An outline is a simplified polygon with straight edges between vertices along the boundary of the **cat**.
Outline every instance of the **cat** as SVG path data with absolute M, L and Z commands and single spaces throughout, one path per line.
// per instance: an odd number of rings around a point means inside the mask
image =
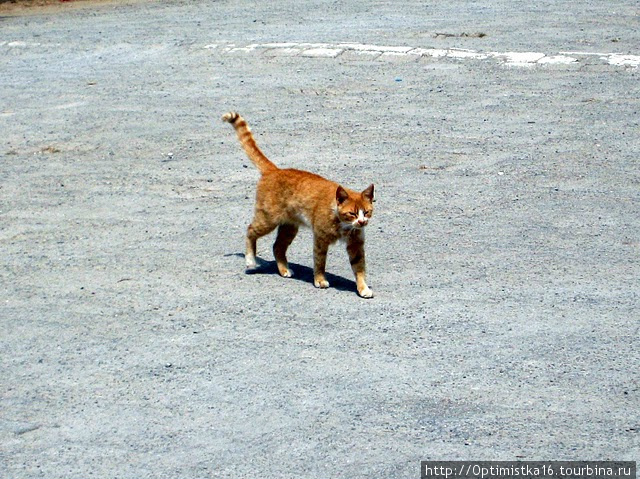
M 313 230 L 314 252 L 314 285 L 318 288 L 329 288 L 329 283 L 325 276 L 326 259 L 329 246 L 339 240 L 345 241 L 350 263 L 355 276 L 357 292 L 362 298 L 373 298 L 373 293 L 365 281 L 365 271 L 364 228 L 370 220 L 373 212 L 374 188 L 373 183 L 361 192 L 353 191 L 313 173 L 294 169 L 280 169 L 266 157 L 257 145 L 246 120 L 236 112 L 228 112 L 221 118 L 235 128 L 239 141 L 249 158 L 262 174 L 257 186 L 254 218 L 247 230 L 245 259 L 247 269 L 256 268 L 256 240 L 278 228 L 273 250 L 279 274 L 284 277 L 292 277 L 285 254 L 301 226 L 308 226 Z

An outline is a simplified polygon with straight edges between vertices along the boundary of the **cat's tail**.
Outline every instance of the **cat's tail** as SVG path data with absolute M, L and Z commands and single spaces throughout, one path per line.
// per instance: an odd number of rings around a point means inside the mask
M 257 145 L 249 127 L 243 117 L 236 112 L 228 112 L 222 118 L 222 120 L 231 124 L 235 129 L 239 140 L 243 148 L 250 159 L 262 174 L 278 169 L 276 165 L 274 164 L 265 156 Z

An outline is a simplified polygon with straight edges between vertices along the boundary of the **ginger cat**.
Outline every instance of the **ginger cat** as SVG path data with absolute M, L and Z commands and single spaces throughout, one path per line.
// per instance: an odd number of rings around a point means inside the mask
M 291 277 L 292 273 L 288 266 L 286 251 L 296 235 L 300 226 L 308 226 L 313 230 L 314 246 L 314 285 L 319 288 L 328 288 L 329 284 L 325 277 L 326 258 L 329 246 L 338 240 L 344 240 L 356 281 L 358 294 L 364 298 L 373 298 L 373 293 L 365 281 L 364 229 L 371 217 L 373 209 L 374 184 L 359 193 L 345 188 L 336 183 L 315 174 L 295 169 L 280 169 L 267 158 L 258 147 L 246 121 L 237 112 L 229 112 L 221 118 L 234 126 L 243 149 L 262 175 L 257 185 L 255 212 L 252 223 L 248 227 L 246 239 L 246 269 L 256 268 L 256 240 L 278 227 L 277 237 L 273 246 L 273 251 L 280 276 Z

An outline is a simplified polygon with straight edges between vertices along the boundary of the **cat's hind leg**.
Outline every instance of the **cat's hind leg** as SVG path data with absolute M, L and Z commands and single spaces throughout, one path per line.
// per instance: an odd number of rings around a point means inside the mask
M 273 251 L 276 261 L 279 273 L 282 277 L 291 277 L 293 274 L 289 268 L 286 256 L 286 251 L 298 232 L 298 226 L 293 224 L 281 224 L 278 229 L 277 237 L 273 246 Z
M 246 266 L 247 269 L 252 269 L 256 268 L 256 255 L 257 239 L 269 233 L 275 229 L 278 224 L 273 222 L 265 215 L 258 212 L 256 213 L 252 222 L 248 227 L 246 238 L 246 252 L 245 256 Z

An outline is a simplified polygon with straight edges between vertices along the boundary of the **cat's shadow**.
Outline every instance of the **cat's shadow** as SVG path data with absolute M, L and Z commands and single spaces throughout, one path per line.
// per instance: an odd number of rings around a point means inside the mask
M 330 285 L 329 287 L 342 291 L 356 292 L 356 286 L 355 281 L 333 274 L 326 272 L 325 276 Z M 295 263 L 289 262 L 289 269 L 293 272 L 293 276 L 289 279 L 300 281 L 313 284 L 314 280 L 313 268 Z M 256 257 L 257 268 L 246 270 L 246 274 L 252 275 L 257 274 L 266 274 L 279 275 L 277 267 L 276 261 L 269 261 Z M 236 256 L 242 258 L 246 256 L 241 253 L 232 253 L 224 256 Z

